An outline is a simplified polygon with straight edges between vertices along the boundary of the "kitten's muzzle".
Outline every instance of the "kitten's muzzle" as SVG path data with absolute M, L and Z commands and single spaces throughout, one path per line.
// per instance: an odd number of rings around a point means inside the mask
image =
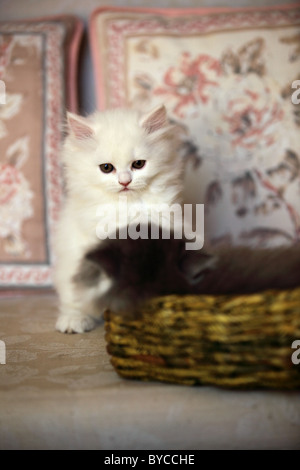
M 121 192 L 126 191 L 130 190 L 129 189 L 128 187 L 131 182 L 131 180 L 128 182 L 120 182 L 119 180 L 119 184 L 123 186 L 123 189 L 121 189 Z
M 131 183 L 132 179 L 130 172 L 126 171 L 123 171 L 118 174 L 118 180 L 119 184 L 125 187 L 125 188 Z

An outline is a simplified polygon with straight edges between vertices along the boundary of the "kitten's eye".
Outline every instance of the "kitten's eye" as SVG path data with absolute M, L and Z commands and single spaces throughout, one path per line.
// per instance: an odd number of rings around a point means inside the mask
M 99 165 L 100 170 L 104 173 L 109 173 L 113 171 L 114 170 L 114 166 L 113 165 L 109 163 L 107 163 Z
M 134 161 L 132 164 L 132 168 L 136 169 L 140 169 L 143 168 L 146 162 L 145 160 L 136 160 L 138 161 Z

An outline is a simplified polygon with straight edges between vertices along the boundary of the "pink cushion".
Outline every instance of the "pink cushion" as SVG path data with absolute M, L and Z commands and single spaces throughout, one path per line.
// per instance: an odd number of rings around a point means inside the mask
M 81 22 L 73 16 L 60 16 L 20 22 L 6 22 L 0 24 L 0 78 L 5 85 L 6 104 L 0 104 L 0 279 L 0 294 L 11 289 L 15 292 L 24 288 L 44 288 L 52 286 L 51 268 L 53 259 L 52 240 L 62 195 L 62 180 L 59 159 L 60 144 L 63 136 L 62 130 L 66 107 L 75 112 L 77 111 L 77 87 L 76 82 L 78 50 L 83 28 Z

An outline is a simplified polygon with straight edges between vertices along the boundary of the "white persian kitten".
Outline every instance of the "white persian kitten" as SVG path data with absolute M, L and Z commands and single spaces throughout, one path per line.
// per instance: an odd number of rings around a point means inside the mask
M 143 116 L 133 110 L 119 109 L 97 112 L 86 118 L 68 113 L 68 135 L 65 141 L 62 155 L 66 184 L 66 197 L 57 228 L 55 240 L 56 263 L 54 271 L 54 280 L 60 301 L 60 313 L 55 327 L 60 331 L 68 333 L 81 333 L 92 329 L 101 315 L 94 300 L 110 288 L 109 279 L 104 278 L 94 285 L 88 286 L 84 292 L 78 292 L 74 278 L 78 276 L 82 259 L 90 249 L 101 242 L 97 236 L 96 229 L 99 222 L 99 205 L 106 204 L 118 205 L 120 197 L 125 197 L 128 205 L 138 203 L 146 206 L 161 203 L 170 204 L 181 203 L 183 182 L 182 173 L 182 160 L 177 150 L 177 141 L 173 127 L 169 125 L 165 107 L 161 105 Z

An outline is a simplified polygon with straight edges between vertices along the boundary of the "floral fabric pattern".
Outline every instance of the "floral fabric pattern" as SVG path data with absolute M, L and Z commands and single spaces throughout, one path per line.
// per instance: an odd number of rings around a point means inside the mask
M 295 7 L 256 11 L 246 10 L 242 11 L 202 12 L 198 10 L 194 14 L 153 12 L 100 10 L 94 14 L 92 25 L 93 49 L 97 75 L 100 85 L 98 89 L 99 103 L 102 108 L 128 105 L 143 110 L 162 102 L 166 105 L 171 121 L 178 126 L 182 139 L 183 158 L 186 162 L 186 200 L 205 204 L 206 242 L 211 245 L 226 244 L 257 246 L 271 246 L 300 242 L 300 168 L 299 109 L 292 102 L 292 83 L 299 78 L 300 57 L 299 52 L 300 10 Z M 101 48 L 104 43 L 107 47 L 105 54 Z
M 50 287 L 52 254 L 51 242 L 54 224 L 62 192 L 62 185 L 58 160 L 58 153 L 61 137 L 60 123 L 63 115 L 63 56 L 53 52 L 60 50 L 66 33 L 62 25 L 49 22 L 29 23 L 0 23 L 0 78 L 5 84 L 5 102 L 0 105 L 0 289 L 6 289 L 12 287 Z
M 52 288 L 53 242 L 53 235 L 63 195 L 63 185 L 59 155 L 63 136 L 62 125 L 66 108 L 76 113 L 78 106 L 76 81 L 78 52 L 84 26 L 76 16 L 63 15 L 19 22 L 10 21 L 0 23 L 0 225 L 0 296 L 12 292 L 32 292 L 32 289 Z
M 32 256 L 25 241 L 22 240 L 22 227 L 23 221 L 31 218 L 33 214 L 32 200 L 34 196 L 30 188 L 30 184 L 24 176 L 22 172 L 18 167 L 22 165 L 23 161 L 26 161 L 28 156 L 28 137 L 18 140 L 7 149 L 8 162 L 0 164 L 0 211 L 1 215 L 0 236 L 4 241 L 4 251 L 12 256 L 21 255 L 28 257 Z M 15 160 L 10 157 L 14 156 Z

